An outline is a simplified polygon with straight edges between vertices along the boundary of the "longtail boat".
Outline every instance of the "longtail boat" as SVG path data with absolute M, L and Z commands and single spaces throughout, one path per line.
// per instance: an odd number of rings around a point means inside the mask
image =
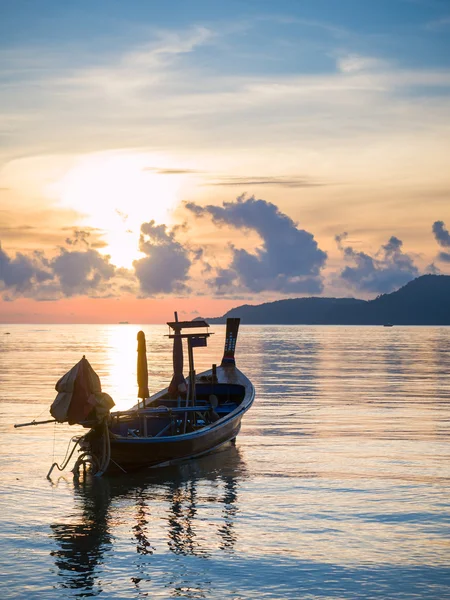
M 79 452 L 73 471 L 77 474 L 89 466 L 95 475 L 116 472 L 131 472 L 139 469 L 167 466 L 207 454 L 234 440 L 240 431 L 242 417 L 251 406 L 255 397 L 254 385 L 236 366 L 234 355 L 240 319 L 227 319 L 224 355 L 221 364 L 199 374 L 195 372 L 193 348 L 207 346 L 210 325 L 204 320 L 179 321 L 175 312 L 175 320 L 169 323 L 169 338 L 173 340 L 173 377 L 168 387 L 149 396 L 146 347 L 144 332 L 138 332 L 138 397 L 142 400 L 128 410 L 111 412 L 114 403 L 110 396 L 101 391 L 100 380 L 85 357 L 57 382 L 56 389 L 59 393 L 49 410 L 56 421 L 82 425 L 90 430 L 74 440 L 75 444 L 63 466 L 53 463 L 48 475 L 56 467 L 63 471 L 77 447 Z M 189 374 L 186 380 L 183 374 L 183 341 L 187 342 L 189 362 Z M 39 424 L 33 422 L 19 426 Z

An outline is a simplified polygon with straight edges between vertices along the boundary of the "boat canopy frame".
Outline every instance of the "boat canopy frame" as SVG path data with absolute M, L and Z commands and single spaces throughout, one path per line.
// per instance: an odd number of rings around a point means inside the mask
M 175 321 L 167 322 L 167 324 L 174 333 L 169 333 L 167 337 L 174 340 L 174 379 L 176 376 L 177 351 L 181 353 L 181 362 L 182 360 L 182 340 L 186 338 L 188 349 L 189 371 L 189 383 L 186 398 L 185 407 L 194 407 L 196 402 L 196 376 L 193 351 L 193 347 L 207 347 L 207 338 L 214 334 L 209 332 L 209 323 L 202 319 L 191 321 L 179 321 L 177 312 L 175 312 Z M 181 333 L 183 329 L 206 329 L 208 331 L 199 333 Z M 193 417 L 195 425 L 196 416 L 195 411 Z M 185 414 L 185 422 L 187 419 L 187 411 Z M 213 372 L 217 366 L 213 365 Z M 183 428 L 186 429 L 186 422 Z

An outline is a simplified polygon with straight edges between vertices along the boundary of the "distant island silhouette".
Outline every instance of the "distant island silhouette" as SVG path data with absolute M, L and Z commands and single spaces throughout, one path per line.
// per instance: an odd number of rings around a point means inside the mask
M 232 309 L 220 317 L 206 319 L 211 324 L 225 324 L 227 317 L 240 317 L 243 324 L 281 324 L 342 325 L 450 325 L 450 275 L 429 275 L 420 276 L 394 292 L 381 295 L 371 301 L 352 298 L 332 298 L 312 297 L 282 300 L 256 305 L 243 305 Z

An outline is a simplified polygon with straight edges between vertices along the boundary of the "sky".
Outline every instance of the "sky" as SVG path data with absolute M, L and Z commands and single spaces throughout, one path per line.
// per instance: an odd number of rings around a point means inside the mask
M 425 273 L 450 274 L 450 2 L 446 0 L 230 0 L 226 2 L 123 0 L 0 0 L 0 322 L 158 323 L 170 320 L 175 309 L 185 319 L 218 316 L 239 304 L 256 304 L 289 297 L 324 296 L 371 298 L 388 293 Z

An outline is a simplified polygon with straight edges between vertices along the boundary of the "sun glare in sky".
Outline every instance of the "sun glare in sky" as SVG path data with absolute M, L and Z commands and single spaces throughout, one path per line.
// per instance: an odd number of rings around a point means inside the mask
M 332 0 L 260 2 L 189 2 L 154 3 L 147 0 L 78 2 L 0 0 L 0 124 L 0 200 L 0 321 L 117 322 L 139 314 L 145 322 L 166 320 L 168 300 L 187 315 L 219 315 L 243 302 L 254 304 L 309 295 L 370 298 L 393 291 L 423 274 L 450 274 L 450 169 L 450 43 L 449 0 Z M 143 230 L 146 244 L 139 249 Z
M 160 168 L 152 166 L 152 157 L 145 154 L 117 153 L 102 153 L 81 158 L 52 188 L 52 193 L 56 194 L 62 206 L 76 210 L 83 215 L 83 226 L 99 229 L 106 246 L 100 251 L 110 255 L 114 265 L 125 267 L 131 267 L 133 261 L 141 255 L 138 247 L 141 224 L 152 220 L 166 224 L 170 221 L 170 212 L 179 201 L 180 175 L 160 172 Z

